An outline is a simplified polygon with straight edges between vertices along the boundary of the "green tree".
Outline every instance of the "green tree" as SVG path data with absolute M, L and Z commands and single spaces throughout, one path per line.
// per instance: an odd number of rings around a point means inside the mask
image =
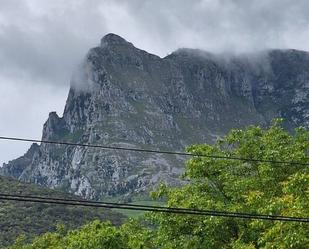
M 189 148 L 188 152 L 201 154 L 277 161 L 288 161 L 299 162 L 296 164 L 218 159 L 203 157 L 194 157 L 187 162 L 185 176 L 190 179 L 190 184 L 177 189 L 170 189 L 163 185 L 159 191 L 155 192 L 153 196 L 167 198 L 169 207 L 197 208 L 202 209 L 277 215 L 300 216 L 309 217 L 309 182 L 308 165 L 301 165 L 308 162 L 309 134 L 304 128 L 296 129 L 295 134 L 291 135 L 281 127 L 280 120 L 276 120 L 270 128 L 265 130 L 259 127 L 252 126 L 245 130 L 233 130 L 225 137 L 213 145 L 194 145 Z M 163 248 L 298 248 L 309 248 L 309 223 L 291 223 L 275 221 L 248 220 L 231 218 L 203 217 L 186 215 L 152 214 L 151 219 L 158 229 L 157 244 Z

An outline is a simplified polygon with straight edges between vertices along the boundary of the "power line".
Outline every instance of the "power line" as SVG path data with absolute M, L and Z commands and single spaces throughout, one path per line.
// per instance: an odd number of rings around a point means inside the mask
M 180 211 L 187 211 L 196 212 L 201 213 L 199 212 L 205 213 L 203 212 L 209 213 L 210 211 L 200 209 L 186 208 L 181 208 L 158 206 L 151 206 L 135 204 L 125 203 L 104 202 L 100 201 L 91 201 L 80 199 L 66 199 L 62 198 L 46 197 L 40 196 L 26 195 L 8 194 L 0 193 L 0 196 L 16 198 L 26 198 L 24 197 L 42 200 L 64 201 L 68 201 L 84 203 L 98 204 L 109 205 L 115 205 L 115 204 L 119 206 L 142 208 L 147 208 L 164 209 Z M 240 215 L 244 216 L 245 215 L 249 216 L 253 215 L 259 217 L 270 217 L 270 215 L 258 214 L 247 213 L 239 212 L 228 212 L 230 214 L 236 215 Z M 225 211 L 219 211 L 213 210 L 210 212 L 214 212 L 219 214 L 223 214 L 228 213 Z M 296 217 L 291 216 L 272 216 L 275 217 L 286 218 L 290 218 L 292 219 Z
M 303 217 L 299 217 L 281 216 L 258 214 L 238 213 L 221 211 L 180 208 L 163 207 L 142 205 L 124 204 L 108 202 L 100 202 L 81 200 L 68 199 L 54 198 L 35 196 L 19 195 L 12 195 L 4 194 L 0 193 L 0 200 L 12 201 L 16 201 L 38 203 L 51 204 L 68 205 L 75 206 L 94 207 L 98 208 L 121 209 L 141 211 L 146 211 L 177 214 L 190 215 L 208 216 L 219 217 L 236 218 L 247 219 L 254 219 L 275 221 L 294 222 L 300 222 L 305 223 L 309 222 L 309 218 Z
M 116 146 L 98 145 L 94 144 L 90 144 L 76 143 L 59 141 L 43 140 L 23 138 L 12 137 L 0 136 L 0 140 L 20 141 L 25 142 L 43 143 L 48 144 L 54 144 L 72 146 L 76 146 L 93 148 L 97 148 L 109 150 L 114 150 L 129 151 L 146 153 L 165 154 L 173 155 L 190 156 L 203 157 L 217 159 L 236 160 L 240 161 L 255 162 L 269 163 L 284 164 L 298 165 L 309 166 L 309 163 L 305 163 L 292 161 L 283 161 L 273 160 L 255 159 L 238 157 L 228 156 L 210 155 L 199 153 L 192 153 L 172 151 L 148 149 L 133 148 L 129 148 Z

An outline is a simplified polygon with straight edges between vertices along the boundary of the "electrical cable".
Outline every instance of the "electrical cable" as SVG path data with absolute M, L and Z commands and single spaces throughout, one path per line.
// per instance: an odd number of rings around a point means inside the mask
M 74 201 L 84 203 L 98 204 L 109 205 L 113 205 L 133 207 L 149 208 L 164 209 L 180 211 L 204 212 L 208 213 L 209 211 L 200 209 L 186 208 L 179 208 L 159 206 L 155 206 L 151 205 L 151 206 L 135 204 L 125 203 L 104 202 L 100 201 L 91 201 L 80 199 L 67 199 L 61 198 L 47 197 L 28 195 L 16 195 L 0 193 L 0 196 L 16 198 L 30 198 L 42 200 L 64 201 Z M 257 214 L 238 212 L 228 212 L 229 214 L 238 215 L 249 215 L 247 216 L 254 215 L 260 217 L 269 217 L 270 215 Z M 220 214 L 222 213 L 226 213 L 226 211 L 217 211 L 213 210 L 210 212 L 215 212 Z M 283 216 L 286 218 L 294 218 L 296 217 L 288 216 Z M 280 216 L 273 216 L 276 217 L 282 217 Z
M 30 196 L 6 194 L 0 193 L 0 200 L 24 201 L 27 202 L 36 202 L 50 204 L 55 204 L 72 205 L 94 207 L 125 209 L 143 211 L 161 212 L 170 213 L 184 214 L 201 215 L 238 218 L 251 219 L 273 220 L 282 221 L 309 222 L 309 218 L 302 217 L 282 216 L 259 214 L 233 212 L 229 212 L 212 210 L 207 210 L 184 208 L 177 208 L 157 206 L 151 206 L 132 204 L 92 201 L 55 198 L 36 196 Z M 21 138 L 0 136 L 0 140 L 22 141 L 27 142 L 31 142 L 62 145 L 87 147 L 114 150 L 132 151 L 137 152 L 151 153 L 166 154 L 186 156 L 191 156 L 204 157 L 218 159 L 236 160 L 256 162 L 279 163 L 305 165 L 309 165 L 309 163 L 303 163 L 292 161 L 285 161 L 265 160 L 223 156 L 201 154 L 199 153 L 192 153 L 168 151 L 164 151 L 148 149 L 129 148 L 123 147 L 101 145 L 73 143 L 69 142 L 55 141 Z
M 12 201 L 31 202 L 35 203 L 56 204 L 78 206 L 115 209 L 123 209 L 141 211 L 145 211 L 158 212 L 179 214 L 188 215 L 212 216 L 215 217 L 225 217 L 247 219 L 269 220 L 274 221 L 299 222 L 305 223 L 309 222 L 309 218 L 305 217 L 301 217 L 281 216 L 260 214 L 238 213 L 221 211 L 180 208 L 163 207 L 155 206 L 139 205 L 119 203 L 105 202 L 99 202 L 82 200 L 78 200 L 57 198 L 53 198 L 37 196 L 17 195 L 12 195 L 4 194 L 0 193 L 0 200 Z
M 88 147 L 93 148 L 98 148 L 110 150 L 116 150 L 129 151 L 146 153 L 167 154 L 171 155 L 190 156 L 203 157 L 217 159 L 236 160 L 240 161 L 255 162 L 268 163 L 285 164 L 298 165 L 309 166 L 309 163 L 305 163 L 292 161 L 285 161 L 271 160 L 257 159 L 237 157 L 228 156 L 210 155 L 199 153 L 192 153 L 172 151 L 166 151 L 150 149 L 130 148 L 114 146 L 101 145 L 91 144 L 75 143 L 59 141 L 41 140 L 24 138 L 12 137 L 0 136 L 0 140 L 20 141 L 27 142 L 41 143 L 50 144 L 54 144 L 72 146 Z

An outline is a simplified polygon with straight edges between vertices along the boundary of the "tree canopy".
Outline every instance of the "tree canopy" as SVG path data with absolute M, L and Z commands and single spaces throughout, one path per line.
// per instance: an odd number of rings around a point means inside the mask
M 206 209 L 249 213 L 309 217 L 309 178 L 308 164 L 309 133 L 303 128 L 296 129 L 295 134 L 291 135 L 280 126 L 280 121 L 276 120 L 272 126 L 268 129 L 252 126 L 244 130 L 233 130 L 224 138 L 220 140 L 214 145 L 193 145 L 187 150 L 193 153 L 231 157 L 277 161 L 298 162 L 294 164 L 286 163 L 262 162 L 194 157 L 188 161 L 185 175 L 191 180 L 190 184 L 177 189 L 170 189 L 164 186 L 156 193 L 157 197 L 163 196 L 167 197 L 169 206 Z M 171 244 L 169 248 L 309 248 L 309 226 L 307 222 L 303 224 L 290 222 L 251 220 L 229 218 L 181 216 L 161 214 L 156 214 L 152 217 L 154 222 L 159 224 L 158 229 L 161 245 Z

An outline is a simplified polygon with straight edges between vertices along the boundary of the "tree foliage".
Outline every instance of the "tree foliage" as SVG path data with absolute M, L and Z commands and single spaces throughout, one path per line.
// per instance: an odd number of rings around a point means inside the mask
M 280 120 L 276 120 L 270 128 L 265 130 L 259 127 L 252 126 L 245 130 L 233 130 L 223 139 L 219 141 L 214 145 L 194 145 L 187 150 L 192 153 L 230 157 L 279 161 L 289 161 L 298 162 L 298 164 L 233 160 L 195 157 L 187 162 L 187 169 L 185 175 L 192 181 L 189 185 L 176 189 L 169 189 L 165 186 L 156 193 L 157 197 L 163 196 L 167 197 L 169 206 L 250 213 L 309 217 L 309 175 L 308 166 L 301 163 L 308 163 L 309 133 L 304 128 L 298 128 L 292 136 L 280 126 Z M 246 220 L 230 218 L 200 217 L 158 214 L 152 217 L 154 222 L 159 224 L 158 231 L 162 247 L 167 244 L 171 244 L 169 248 L 296 248 L 309 248 L 309 223 L 304 224 L 275 221 Z
M 292 135 L 283 129 L 277 119 L 269 129 L 253 126 L 243 130 L 233 130 L 225 137 L 213 145 L 193 145 L 187 150 L 192 153 L 252 159 L 261 159 L 267 162 L 221 159 L 206 157 L 193 157 L 187 162 L 185 175 L 191 182 L 184 186 L 172 189 L 163 185 L 153 194 L 154 198 L 166 198 L 168 206 L 173 207 L 192 208 L 261 214 L 309 217 L 309 167 L 303 164 L 308 162 L 309 132 L 303 128 L 298 128 Z M 45 234 L 34 241 L 32 245 L 22 246 L 19 241 L 10 249 L 21 248 L 27 249 L 38 248 L 154 248 L 163 248 L 167 249 L 180 248 L 230 248 L 234 249 L 273 248 L 309 248 L 309 223 L 303 223 L 226 218 L 159 213 L 150 213 L 145 218 L 151 225 L 144 225 L 140 222 L 134 221 L 129 222 L 117 228 L 107 223 L 95 222 L 61 236 L 59 232 Z M 269 161 L 291 161 L 296 163 L 282 163 L 268 162 Z

